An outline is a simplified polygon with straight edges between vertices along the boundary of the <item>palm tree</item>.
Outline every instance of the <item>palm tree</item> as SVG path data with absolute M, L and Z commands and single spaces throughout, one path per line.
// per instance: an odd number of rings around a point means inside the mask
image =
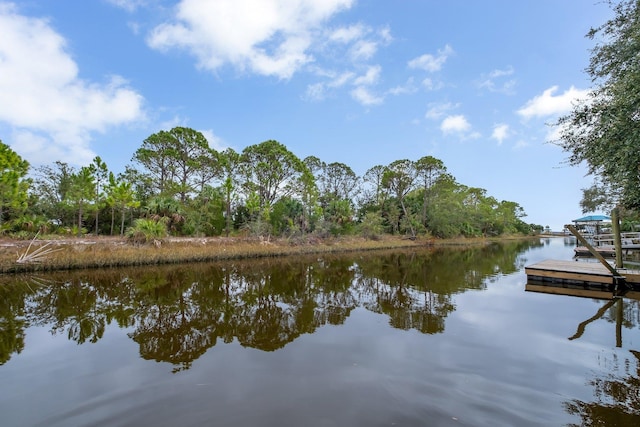
M 109 184 L 107 188 L 107 202 L 111 208 L 112 213 L 111 230 L 111 235 L 113 235 L 115 212 L 117 208 L 121 213 L 120 235 L 124 235 L 125 214 L 129 209 L 139 207 L 141 203 L 135 199 L 135 195 L 132 184 L 131 182 L 123 181 L 118 182 L 112 173 L 109 174 Z
M 162 221 L 166 223 L 167 229 L 174 233 L 178 231 L 179 226 L 186 220 L 182 212 L 182 206 L 177 200 L 169 196 L 160 196 L 153 197 L 146 205 L 147 217 L 158 222 Z

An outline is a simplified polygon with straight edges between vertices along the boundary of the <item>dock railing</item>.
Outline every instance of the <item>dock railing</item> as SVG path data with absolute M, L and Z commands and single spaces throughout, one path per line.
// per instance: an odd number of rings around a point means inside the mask
M 640 232 L 625 232 L 620 234 L 621 238 L 621 242 L 623 246 L 636 245 L 640 245 Z M 600 234 L 598 235 L 590 236 L 595 246 L 614 246 L 614 234 Z

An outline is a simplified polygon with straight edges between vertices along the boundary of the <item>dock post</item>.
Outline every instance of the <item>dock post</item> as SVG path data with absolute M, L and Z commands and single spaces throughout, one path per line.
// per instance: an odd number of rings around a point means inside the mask
M 620 228 L 619 210 L 616 206 L 611 213 L 611 218 L 612 230 L 614 237 L 615 256 L 616 262 L 616 268 L 623 268 L 622 252 L 622 248 Z

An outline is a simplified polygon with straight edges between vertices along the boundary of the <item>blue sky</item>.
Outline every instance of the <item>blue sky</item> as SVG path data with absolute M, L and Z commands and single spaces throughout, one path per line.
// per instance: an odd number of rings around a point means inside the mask
M 599 0 L 187 0 L 28 0 L 0 2 L 0 138 L 35 167 L 59 160 L 78 166 L 87 165 L 98 154 L 113 172 L 122 172 L 146 137 L 161 130 L 183 125 L 203 132 L 212 147 L 241 149 L 273 138 L 301 158 L 314 154 L 325 162 L 345 162 L 360 176 L 373 166 L 429 155 L 440 159 L 461 184 L 485 189 L 490 196 L 519 203 L 528 215 L 525 221 L 559 229 L 580 215 L 581 189 L 592 184 L 584 168 L 565 165 L 567 154 L 551 142 L 555 131 L 549 125 L 591 87 L 585 71 L 594 42 L 584 35 L 611 17 L 611 10 Z

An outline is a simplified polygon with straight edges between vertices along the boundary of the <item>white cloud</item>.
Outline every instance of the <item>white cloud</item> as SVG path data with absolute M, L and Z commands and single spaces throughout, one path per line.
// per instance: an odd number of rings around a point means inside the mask
M 213 130 L 210 129 L 206 130 L 199 130 L 207 140 L 209 144 L 209 146 L 217 151 L 223 151 L 230 147 L 223 139 L 214 134 Z
M 119 7 L 129 12 L 133 12 L 138 8 L 147 4 L 149 0 L 106 0 L 107 2 L 112 4 L 117 7 Z
M 199 67 L 213 71 L 226 64 L 230 64 L 241 70 L 247 70 L 259 74 L 288 79 L 303 66 L 315 60 L 309 50 L 323 23 L 337 13 L 351 7 L 354 0 L 219 0 L 213 2 L 206 0 L 181 0 L 177 7 L 174 21 L 157 26 L 148 37 L 148 43 L 152 48 L 163 50 L 174 48 L 185 49 L 195 56 Z M 341 37 L 345 40 L 350 38 L 346 30 Z M 357 29 L 353 29 L 353 37 L 357 37 Z
M 329 82 L 328 81 L 327 86 L 335 88 L 337 87 L 341 87 L 343 86 L 355 77 L 355 74 L 351 72 L 345 72 L 338 75 L 333 79 Z
M 361 76 L 356 78 L 354 84 L 357 85 L 371 85 L 376 84 L 379 80 L 381 72 L 381 66 L 370 66 L 365 74 Z
M 96 155 L 82 140 L 69 139 L 64 145 L 52 140 L 48 135 L 23 129 L 18 129 L 11 134 L 12 148 L 32 165 L 41 165 L 50 164 L 57 160 L 76 165 L 88 165 Z
M 526 119 L 534 117 L 545 117 L 564 114 L 570 112 L 574 103 L 579 100 L 587 98 L 589 91 L 577 89 L 572 86 L 561 95 L 554 96 L 554 93 L 558 90 L 558 86 L 553 86 L 547 89 L 541 94 L 528 101 L 525 106 L 518 110 L 517 113 Z
M 367 60 L 374 56 L 378 49 L 378 45 L 376 42 L 369 40 L 361 40 L 356 42 L 351 49 L 350 55 L 352 60 L 356 61 Z
M 305 94 L 305 98 L 309 100 L 319 101 L 325 99 L 326 95 L 326 87 L 324 83 L 321 82 L 308 85 Z
M 441 89 L 445 86 L 444 85 L 441 81 L 434 81 L 434 80 L 430 78 L 426 78 L 422 80 L 421 85 L 426 91 L 433 91 Z
M 324 74 L 330 79 L 326 82 L 320 82 L 308 85 L 305 96 L 308 99 L 318 101 L 326 98 L 328 90 L 342 87 L 351 81 L 355 78 L 355 74 L 351 72 L 345 72 L 340 74 L 330 73 Z
M 161 122 L 158 126 L 160 130 L 168 131 L 176 127 L 188 127 L 188 122 L 187 118 L 182 117 L 178 115 L 174 115 L 174 116 L 166 120 Z
M 362 38 L 368 33 L 368 29 L 361 24 L 357 24 L 346 27 L 342 27 L 332 31 L 328 38 L 330 41 L 335 42 L 346 44 L 351 43 Z
M 353 81 L 354 86 L 357 86 L 351 92 L 352 98 L 365 106 L 378 105 L 384 103 L 384 97 L 380 96 L 374 95 L 370 87 L 378 83 L 379 79 L 380 79 L 381 67 L 376 65 L 377 66 L 370 66 L 367 70 L 365 74 L 358 77 Z
M 420 69 L 429 72 L 435 72 L 440 70 L 446 61 L 454 52 L 452 48 L 448 44 L 442 49 L 438 50 L 438 55 L 425 54 L 419 57 L 413 59 L 408 62 L 409 68 L 416 69 Z
M 514 150 L 520 150 L 525 148 L 529 146 L 530 145 L 527 141 L 523 140 L 518 140 L 514 147 Z
M 461 134 L 468 132 L 471 128 L 471 126 L 467 120 L 464 115 L 453 115 L 445 118 L 442 122 L 440 128 L 443 133 L 448 134 L 454 133 Z
M 505 69 L 496 69 L 485 75 L 482 75 L 477 84 L 479 88 L 488 90 L 492 92 L 497 92 L 510 95 L 514 93 L 514 89 L 516 85 L 516 79 L 506 79 L 514 74 L 514 69 L 510 66 Z
M 119 76 L 111 76 L 106 83 L 100 84 L 79 79 L 77 65 L 66 50 L 66 40 L 50 27 L 47 20 L 21 16 L 13 4 L 0 3 L 0 27 L 2 31 L 0 43 L 0 92 L 5 102 L 0 102 L 0 121 L 10 126 L 20 143 L 15 150 L 30 161 L 46 153 L 59 154 L 55 157 L 48 157 L 46 161 L 61 160 L 81 165 L 93 156 L 89 146 L 92 132 L 105 132 L 109 127 L 133 122 L 144 119 L 142 96 L 127 86 L 126 81 Z
M 388 27 L 384 27 L 379 31 L 379 35 L 384 43 L 388 44 L 392 42 L 393 40 L 393 36 L 391 35 L 391 31 L 389 27 L 387 26 Z
M 502 144 L 504 140 L 510 136 L 510 130 L 509 125 L 505 124 L 498 124 L 494 126 L 493 131 L 491 137 L 496 140 L 498 141 L 498 145 Z
M 324 48 L 327 53 L 335 59 L 342 61 L 345 57 L 355 63 L 361 63 L 370 59 L 377 53 L 381 45 L 387 45 L 393 40 L 387 27 L 377 30 L 362 24 L 357 24 L 339 28 L 327 32 L 326 38 L 327 44 Z M 346 55 L 343 55 L 341 49 L 346 48 Z
M 512 66 L 508 66 L 507 68 L 503 70 L 499 69 L 492 70 L 488 75 L 488 77 L 492 79 L 494 78 L 498 78 L 506 76 L 510 76 L 514 74 L 514 70 Z
M 388 90 L 387 92 L 392 95 L 398 95 L 415 93 L 418 90 L 414 82 L 414 78 L 409 78 L 405 84 L 397 86 Z
M 364 86 L 359 86 L 351 91 L 351 96 L 357 101 L 363 105 L 367 106 L 383 104 L 381 103 L 385 100 L 381 97 L 377 96 L 370 91 L 371 90 Z
M 128 22 L 127 25 L 128 27 L 135 36 L 139 35 L 141 30 L 141 26 L 139 23 L 135 22 Z
M 433 120 L 437 120 L 444 116 L 448 112 L 458 107 L 451 103 L 442 103 L 440 104 L 430 104 L 429 108 L 425 114 L 425 118 Z
M 563 128 L 560 126 L 550 126 L 545 136 L 545 141 L 553 142 L 554 141 L 559 141 L 562 133 Z
M 355 86 L 351 91 L 351 97 L 362 104 L 367 106 L 383 103 L 384 95 L 373 95 L 371 87 L 379 83 L 383 69 L 378 65 L 373 65 L 369 62 L 375 55 L 380 47 L 391 42 L 392 38 L 387 27 L 376 30 L 362 24 L 357 24 L 324 32 L 325 42 L 319 44 L 318 52 L 325 55 L 322 60 L 309 65 L 305 69 L 324 79 L 325 81 L 309 84 L 304 98 L 312 100 L 323 100 L 332 93 L 348 84 Z M 325 65 L 333 61 L 340 71 L 329 69 Z M 354 70 L 365 70 L 363 74 L 356 74 Z

